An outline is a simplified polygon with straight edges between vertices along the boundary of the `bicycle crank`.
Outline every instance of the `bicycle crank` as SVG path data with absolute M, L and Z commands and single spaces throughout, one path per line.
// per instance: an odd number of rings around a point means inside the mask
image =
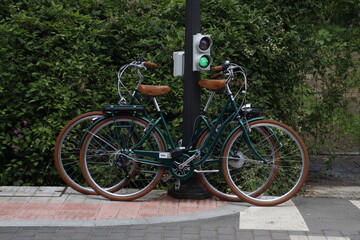
M 185 154 L 182 155 L 174 160 L 173 159 L 172 165 L 169 169 L 172 176 L 173 175 L 176 179 L 181 180 L 185 180 L 189 178 L 194 172 L 194 160 L 197 154 L 195 154 L 191 157 Z

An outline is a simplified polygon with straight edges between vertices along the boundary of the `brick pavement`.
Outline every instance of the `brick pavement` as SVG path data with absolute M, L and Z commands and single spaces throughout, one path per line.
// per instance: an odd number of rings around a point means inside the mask
M 121 202 L 110 201 L 100 196 L 83 195 L 72 190 L 64 190 L 62 194 L 56 194 L 53 192 L 59 192 L 59 188 L 53 188 L 49 187 L 40 192 L 34 188 L 28 189 L 21 187 L 0 187 L 0 220 L 7 220 L 11 221 L 16 220 L 92 220 L 132 219 L 139 219 L 155 217 L 173 216 L 189 214 L 192 214 L 218 208 L 227 204 L 227 202 L 213 198 L 205 200 L 181 200 L 172 198 L 162 191 L 155 191 L 144 199 L 140 199 L 139 201 Z M 12 189 L 17 194 L 12 193 Z M 44 195 L 45 191 L 49 195 Z
M 295 240 L 360 240 L 360 199 L 297 197 L 288 203 L 279 206 L 264 209 L 242 203 L 227 203 L 216 199 L 204 200 L 180 200 L 174 199 L 160 192 L 154 192 L 146 198 L 139 201 L 127 202 L 112 202 L 97 196 L 87 196 L 70 191 L 65 191 L 34 188 L 28 189 L 16 189 L 19 194 L 13 194 L 14 188 L 0 188 L 0 240 L 34 239 L 88 239 L 147 240 L 158 239 L 165 240 L 218 239 L 222 240 L 233 239 L 280 240 L 284 239 Z M 300 222 L 304 222 L 305 226 L 298 227 Z M 244 219 L 251 222 L 240 224 Z M 293 213 L 293 217 L 284 216 Z M 258 213 L 264 211 L 264 216 Z

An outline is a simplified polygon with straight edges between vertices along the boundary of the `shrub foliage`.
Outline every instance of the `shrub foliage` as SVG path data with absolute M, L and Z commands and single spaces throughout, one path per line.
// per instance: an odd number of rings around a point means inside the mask
M 148 84 L 166 84 L 172 86 L 172 92 L 161 99 L 161 104 L 172 120 L 170 124 L 174 133 L 181 132 L 182 90 L 182 81 L 172 77 L 172 52 L 184 49 L 185 0 L 75 0 L 2 0 L 0 4 L 0 144 L 0 185 L 52 185 L 61 184 L 53 163 L 53 151 L 57 134 L 68 121 L 80 113 L 99 109 L 103 104 L 116 103 L 118 99 L 116 88 L 118 68 L 138 56 L 160 64 L 160 69 L 147 71 L 146 80 Z M 273 0 L 202 0 L 202 32 L 212 35 L 214 42 L 212 53 L 216 65 L 228 60 L 243 64 L 248 70 L 251 85 L 250 102 L 265 110 L 267 117 L 276 118 L 289 124 L 304 134 L 319 134 L 333 113 L 348 106 L 343 97 L 346 89 L 359 87 L 358 63 L 360 6 L 357 0 L 313 0 L 295 1 Z

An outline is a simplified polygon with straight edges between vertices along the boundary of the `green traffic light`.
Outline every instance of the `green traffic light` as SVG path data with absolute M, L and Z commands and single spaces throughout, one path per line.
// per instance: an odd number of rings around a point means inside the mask
M 208 56 L 201 56 L 200 60 L 199 61 L 199 66 L 203 68 L 205 68 L 209 66 L 209 60 Z

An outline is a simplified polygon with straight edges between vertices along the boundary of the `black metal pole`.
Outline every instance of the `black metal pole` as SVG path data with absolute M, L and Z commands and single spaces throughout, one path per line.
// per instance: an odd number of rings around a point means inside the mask
M 193 55 L 193 35 L 200 33 L 201 29 L 200 18 L 200 0 L 186 0 L 186 12 L 185 35 L 185 55 L 184 78 L 184 93 L 183 126 L 183 145 L 185 146 L 189 144 L 195 118 L 199 114 L 201 105 L 200 100 L 200 88 L 198 82 L 200 79 L 200 72 L 193 71 L 192 67 L 193 61 L 192 57 Z
M 183 103 L 184 101 L 183 114 L 183 146 L 187 146 L 190 142 L 193 129 L 194 121 L 199 114 L 201 105 L 200 96 L 200 89 L 198 82 L 200 79 L 200 72 L 193 71 L 192 67 L 193 61 L 192 57 L 193 55 L 193 35 L 200 33 L 201 29 L 200 18 L 201 14 L 200 9 L 200 0 L 186 0 L 186 11 L 185 34 L 185 54 L 184 77 L 184 96 Z M 194 175 L 187 180 L 181 182 L 180 188 L 176 190 L 174 186 L 167 192 L 172 196 L 176 198 L 187 199 L 205 199 L 211 197 L 211 194 L 207 192 L 198 180 L 196 175 Z

